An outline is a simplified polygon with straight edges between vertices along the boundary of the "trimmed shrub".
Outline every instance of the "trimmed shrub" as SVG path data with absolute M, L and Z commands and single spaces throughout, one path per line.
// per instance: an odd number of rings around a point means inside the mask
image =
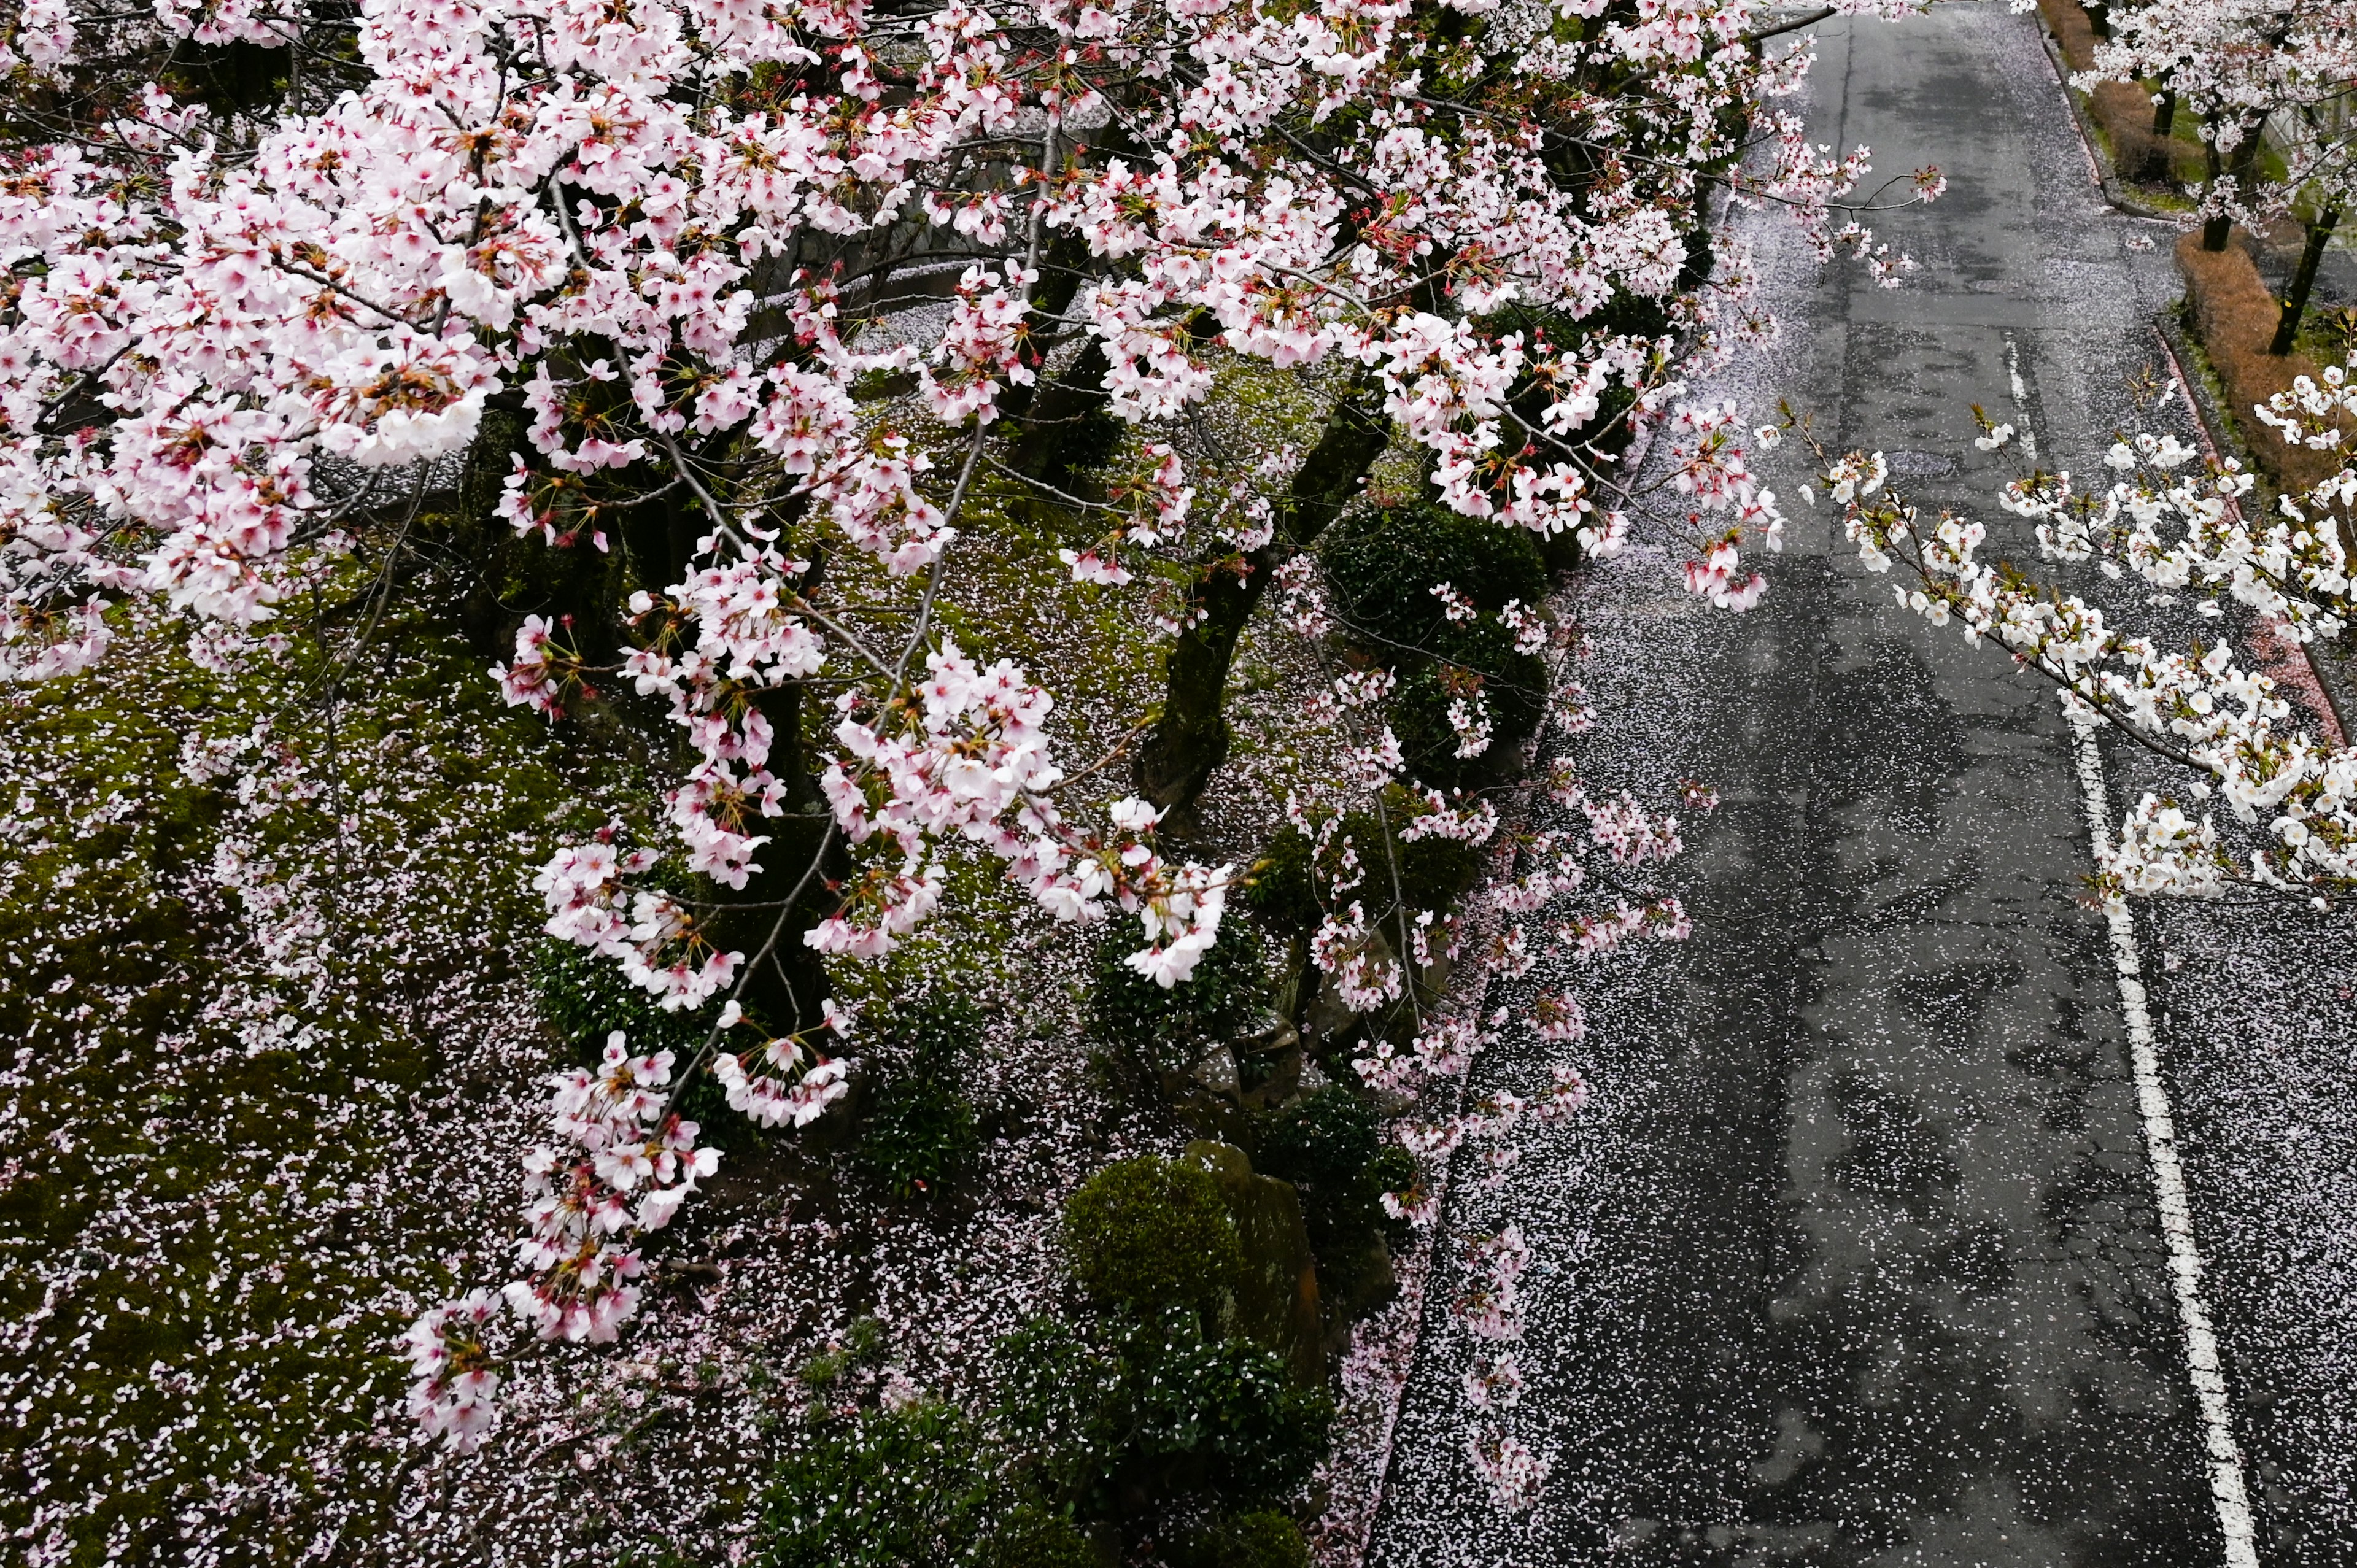
M 1063 1219 L 1064 1239 L 1076 1280 L 1094 1302 L 1151 1314 L 1180 1303 L 1199 1308 L 1213 1307 L 1232 1287 L 1242 1262 L 1235 1229 L 1215 1177 L 1193 1163 L 1143 1156 L 1111 1165 L 1091 1176 L 1066 1202 Z
M 901 1197 L 936 1192 L 966 1176 L 979 1152 L 982 1143 L 974 1106 L 957 1086 L 959 1075 L 982 1044 L 985 1022 L 980 1009 L 962 993 L 938 987 L 904 999 L 868 1026 L 884 1071 L 862 1122 L 856 1163 Z
M 936 986 L 897 1001 L 888 1012 L 863 1020 L 863 1030 L 901 1073 L 914 1077 L 942 1078 L 958 1071 L 982 1047 L 986 1023 L 979 1006 L 962 992 Z
M 1402 895 L 1412 908 L 1439 911 L 1450 908 L 1473 880 L 1480 868 L 1482 852 L 1474 846 L 1437 836 L 1398 843 L 1398 864 Z
M 1189 1310 L 1164 1310 L 1140 1315 L 1115 1314 L 1092 1331 L 1051 1320 L 1035 1323 L 1000 1344 L 1006 1397 L 998 1417 L 1032 1482 L 1047 1493 L 1077 1498 L 1083 1518 L 1136 1517 L 1164 1503 L 1194 1499 L 1222 1509 L 1262 1507 L 1298 1493 L 1328 1450 L 1334 1407 L 1325 1391 L 1296 1387 L 1281 1357 L 1244 1341 L 1209 1338 Z
M 1160 1468 L 1172 1490 L 1198 1489 L 1228 1503 L 1274 1502 L 1292 1496 L 1308 1482 L 1327 1451 L 1334 1411 L 1326 1390 L 1298 1388 L 1281 1357 L 1244 1341 L 1194 1339 L 1180 1337 L 1141 1367 L 1131 1395 L 1136 1456 Z
M 618 1028 L 626 1034 L 634 1051 L 651 1052 L 671 1048 L 683 1058 L 702 1045 L 710 1026 L 710 1015 L 662 1011 L 646 991 L 630 982 L 614 961 L 576 944 L 549 937 L 534 949 L 531 969 L 533 987 L 542 1016 L 587 1060 L 596 1061 L 608 1034 Z
M 1547 576 L 1536 541 L 1526 531 L 1458 515 L 1435 503 L 1421 500 L 1348 516 L 1328 532 L 1318 552 L 1335 602 L 1350 630 L 1365 640 L 1387 664 L 1419 651 L 1463 663 L 1477 662 L 1467 655 L 1485 655 L 1465 635 L 1484 623 L 1449 624 L 1431 587 L 1446 582 L 1482 611 L 1493 613 L 1512 599 L 1534 607 L 1547 591 Z
M 928 1402 L 901 1412 L 870 1411 L 824 1428 L 815 1442 L 783 1460 L 763 1500 L 765 1568 L 984 1568 L 985 1537 L 999 1482 L 974 1423 L 952 1406 Z
M 1271 838 L 1254 867 L 1254 879 L 1243 894 L 1244 904 L 1274 935 L 1297 938 L 1316 929 L 1324 916 L 1318 899 L 1311 838 L 1288 825 Z M 1393 840 L 1401 897 L 1410 908 L 1441 911 L 1450 908 L 1480 871 L 1482 852 L 1474 846 L 1436 836 L 1412 841 Z M 1367 868 L 1368 886 L 1362 897 L 1374 908 L 1391 903 L 1393 869 L 1385 861 L 1383 825 L 1373 812 L 1361 812 L 1347 817 L 1334 843 L 1348 837 Z M 1405 822 L 1416 805 L 1403 790 L 1393 796 L 1393 822 Z M 1339 865 L 1329 865 L 1321 872 L 1329 877 L 1340 870 Z
M 1216 1520 L 1191 1532 L 1172 1558 L 1173 1568 L 1308 1568 L 1310 1559 L 1306 1541 L 1292 1518 L 1273 1509 L 1262 1509 Z
M 1129 967 L 1125 960 L 1138 948 L 1136 927 L 1115 922 L 1097 948 L 1093 966 L 1090 1029 L 1097 1038 L 1117 1047 L 1150 1070 L 1184 1068 L 1204 1047 L 1234 1034 L 1251 1021 L 1265 999 L 1267 985 L 1259 938 L 1246 921 L 1223 921 L 1215 944 L 1200 955 L 1189 979 L 1167 989 Z
M 1293 937 L 1315 929 L 1323 918 L 1312 875 L 1313 843 L 1308 835 L 1289 825 L 1278 830 L 1257 859 L 1243 897 L 1245 905 L 1273 935 Z
M 1456 514 L 1433 503 L 1422 501 L 1357 515 L 1331 530 L 1319 552 L 1338 609 L 1372 654 L 1399 673 L 1402 682 L 1388 716 L 1414 775 L 1427 785 L 1454 788 L 1496 777 L 1517 744 L 1533 733 L 1543 708 L 1547 682 L 1543 661 L 1515 650 L 1513 635 L 1491 617 L 1511 599 L 1535 608 L 1547 590 L 1546 570 L 1538 542 L 1524 531 Z M 1467 674 L 1477 676 L 1493 724 L 1491 746 L 1479 758 L 1458 757 L 1458 738 L 1446 714 Z M 1431 588 L 1445 582 L 1484 612 L 1465 622 L 1451 622 Z
M 1404 675 L 1386 714 L 1411 776 L 1429 787 L 1456 789 L 1496 779 L 1511 765 L 1516 748 L 1535 728 L 1544 707 L 1547 676 L 1542 660 L 1516 652 L 1502 628 L 1489 622 L 1448 628 L 1463 635 L 1448 664 L 1424 663 Z M 1450 706 L 1469 685 L 1464 672 L 1480 674 L 1479 692 L 1491 717 L 1491 744 L 1477 757 L 1458 757 L 1459 736 L 1448 716 Z
M 990 1568 L 1110 1568 L 1109 1558 L 1072 1520 L 1031 1504 L 1021 1504 L 1010 1511 L 993 1530 L 984 1556 Z
M 1254 1165 L 1265 1173 L 1290 1182 L 1298 1193 L 1304 1219 L 1319 1268 L 1322 1294 L 1336 1304 L 1360 1300 L 1375 1279 L 1377 1237 L 1395 1245 L 1405 1242 L 1408 1227 L 1382 1208 L 1383 1194 L 1405 1189 L 1417 1175 L 1414 1158 L 1399 1144 L 1383 1143 L 1373 1107 L 1351 1089 L 1338 1083 L 1263 1117 Z
M 673 1052 L 676 1070 L 683 1072 L 708 1036 L 716 1008 L 690 1013 L 662 1011 L 648 993 L 630 982 L 614 962 L 584 947 L 550 938 L 534 949 L 530 970 L 534 993 L 543 1018 L 565 1038 L 576 1060 L 587 1067 L 598 1063 L 609 1033 L 622 1031 L 633 1053 Z M 699 1070 L 679 1088 L 677 1107 L 683 1117 L 698 1123 L 706 1143 L 731 1154 L 759 1145 L 762 1130 L 727 1106 L 725 1089 L 706 1071 Z
M 1261 1172 L 1290 1182 L 1302 1192 L 1305 1220 L 1356 1181 L 1381 1146 L 1375 1111 L 1357 1094 L 1342 1085 L 1331 1085 L 1303 1100 L 1269 1114 L 1262 1127 L 1254 1164 Z

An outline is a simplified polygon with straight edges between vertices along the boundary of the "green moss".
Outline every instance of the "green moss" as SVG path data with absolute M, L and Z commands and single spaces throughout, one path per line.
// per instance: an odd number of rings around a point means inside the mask
M 449 1095 L 451 1056 L 425 1001 L 478 1022 L 481 993 L 518 969 L 510 940 L 536 927 L 529 869 L 569 790 L 555 774 L 545 725 L 501 709 L 478 662 L 453 640 L 393 618 L 362 693 L 339 695 L 328 749 L 317 657 L 300 645 L 231 685 L 190 665 L 176 647 L 133 640 L 91 674 L 15 693 L 0 710 L 8 854 L 0 857 L 0 1026 L 18 1045 L 18 1079 L 0 1092 L 0 1157 L 17 1174 L 0 1195 L 0 1316 L 38 1325 L 19 1363 L 40 1375 L 6 1383 L 19 1414 L 0 1465 L 41 1485 L 0 1487 L 0 1531 L 24 1530 L 42 1500 L 82 1498 L 65 1528 L 65 1561 L 173 1560 L 184 1552 L 180 1518 L 242 1476 L 281 1477 L 284 1517 L 300 1522 L 326 1487 L 310 1456 L 337 1452 L 336 1505 L 355 1532 L 388 1533 L 404 1453 L 370 1441 L 404 1378 L 388 1346 L 406 1322 L 401 1292 L 438 1296 L 487 1216 L 416 1180 L 415 1094 Z M 246 736 L 265 717 L 264 786 L 247 800 L 181 771 L 181 735 Z M 315 912 L 334 963 L 317 979 L 282 977 L 254 934 L 282 896 Z M 223 1561 L 264 1561 L 304 1535 L 254 1531 Z M 220 882 L 225 874 L 253 888 L 255 911 Z M 60 1263 L 74 1271 L 73 1289 L 52 1290 Z M 226 846 L 244 867 L 212 869 Z

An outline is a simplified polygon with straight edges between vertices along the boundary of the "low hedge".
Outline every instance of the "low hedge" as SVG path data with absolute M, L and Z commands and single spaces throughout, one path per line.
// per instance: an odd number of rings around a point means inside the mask
M 2193 327 L 2225 392 L 2231 412 L 2239 423 L 2245 442 L 2266 472 L 2286 490 L 2306 490 L 2340 470 L 2336 457 L 2287 443 L 2277 432 L 2255 419 L 2252 411 L 2303 376 L 2319 381 L 2319 367 L 2298 352 L 2280 356 L 2268 354 L 2281 310 L 2239 238 L 2219 252 L 2201 250 L 2198 233 L 2185 234 L 2176 247 L 2176 261 L 2186 282 Z
M 2159 186 L 2201 176 L 2202 157 L 2199 145 L 2170 134 L 2155 135 L 2152 128 L 2155 108 L 2152 95 L 2137 83 L 2100 82 L 2088 96 L 2089 112 L 2109 140 L 2115 169 L 2123 179 Z M 2074 0 L 2040 0 L 2040 10 L 2070 70 L 2091 70 L 2098 38 L 2086 13 Z

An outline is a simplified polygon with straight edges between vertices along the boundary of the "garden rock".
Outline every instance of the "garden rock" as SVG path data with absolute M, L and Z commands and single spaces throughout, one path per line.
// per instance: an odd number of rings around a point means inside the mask
M 1235 1052 L 1227 1046 L 1220 1046 L 1206 1053 L 1194 1066 L 1191 1075 L 1197 1082 L 1216 1094 L 1233 1096 L 1239 1091 L 1240 1079 Z
M 1296 1190 L 1291 1184 L 1254 1173 L 1244 1151 L 1228 1144 L 1200 1140 L 1188 1145 L 1188 1156 L 1201 1163 L 1218 1180 L 1238 1235 L 1243 1263 L 1235 1292 L 1233 1330 L 1285 1357 L 1297 1380 L 1306 1385 L 1323 1384 L 1326 1369 L 1324 1318 L 1314 1257 Z

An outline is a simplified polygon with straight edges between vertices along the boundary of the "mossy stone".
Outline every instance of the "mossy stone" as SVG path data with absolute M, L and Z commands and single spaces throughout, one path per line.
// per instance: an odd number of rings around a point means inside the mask
M 1244 1151 L 1231 1144 L 1201 1141 L 1188 1145 L 1187 1159 L 1214 1178 L 1238 1241 L 1241 1265 L 1233 1276 L 1230 1329 L 1282 1356 L 1296 1381 L 1303 1385 L 1322 1385 L 1325 1376 L 1323 1314 L 1315 1260 L 1297 1191 L 1289 1183 L 1255 1174 Z

